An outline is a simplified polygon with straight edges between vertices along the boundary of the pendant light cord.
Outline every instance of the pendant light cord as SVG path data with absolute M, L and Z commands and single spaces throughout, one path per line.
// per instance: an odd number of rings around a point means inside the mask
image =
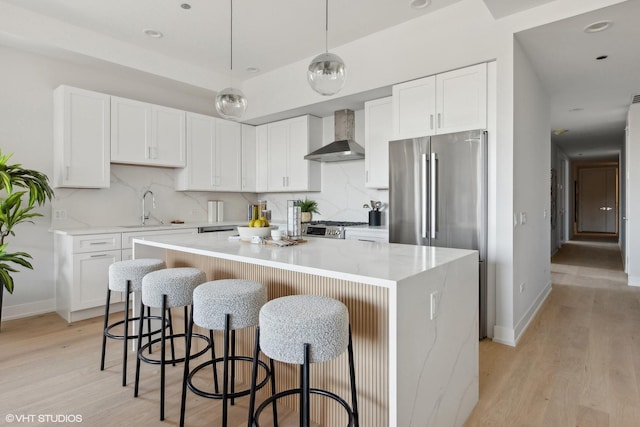
M 328 0 L 326 0 L 325 3 L 325 53 L 328 53 Z
M 230 29 L 230 70 L 233 71 L 233 0 L 230 0 L 230 7 L 231 11 L 230 16 L 231 16 Z

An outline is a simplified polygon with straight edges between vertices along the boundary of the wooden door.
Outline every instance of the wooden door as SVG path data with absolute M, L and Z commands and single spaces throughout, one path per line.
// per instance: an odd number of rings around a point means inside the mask
M 592 167 L 588 168 L 580 168 L 578 172 L 578 232 L 616 233 L 617 203 L 616 190 L 617 192 L 617 169 L 614 167 Z

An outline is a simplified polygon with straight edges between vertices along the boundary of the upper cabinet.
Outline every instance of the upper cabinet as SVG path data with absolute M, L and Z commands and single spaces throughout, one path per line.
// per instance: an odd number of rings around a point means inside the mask
M 257 177 L 256 170 L 256 161 L 257 157 L 256 152 L 256 127 L 250 125 L 242 124 L 241 127 L 242 148 L 241 187 L 241 191 L 246 192 L 256 192 L 256 182 Z
M 365 187 L 372 188 L 384 189 L 388 188 L 389 168 L 388 142 L 393 139 L 392 126 L 392 96 L 371 101 L 365 102 L 364 107 L 365 135 L 364 145 L 365 147 Z
M 487 69 L 485 63 L 395 85 L 393 89 L 392 105 L 393 115 L 393 139 L 399 139 L 449 133 L 475 129 L 484 129 L 487 125 Z
M 266 162 L 261 166 L 265 168 L 261 174 L 266 172 L 265 177 L 258 177 L 266 180 L 266 189 L 261 191 L 276 192 L 309 191 L 320 191 L 321 187 L 320 163 L 306 160 L 303 157 L 310 152 L 320 147 L 322 143 L 322 119 L 312 116 L 303 116 L 295 118 L 267 124 L 258 128 L 259 137 L 266 138 L 266 152 L 264 157 L 258 158 L 258 162 Z M 257 137 L 257 144 L 265 144 L 261 139 Z M 261 152 L 260 147 L 257 152 Z
M 210 191 L 242 191 L 241 179 L 242 159 L 242 147 L 241 124 L 194 113 L 187 113 L 186 137 L 187 141 L 187 166 L 177 171 L 176 190 Z
M 185 115 L 184 111 L 133 100 L 111 96 L 111 162 L 116 163 L 137 164 L 154 166 L 185 167 Z
M 61 85 L 54 92 L 54 158 L 53 187 L 91 188 L 107 188 L 110 184 L 110 165 L 109 155 L 110 133 L 110 103 L 108 95 Z

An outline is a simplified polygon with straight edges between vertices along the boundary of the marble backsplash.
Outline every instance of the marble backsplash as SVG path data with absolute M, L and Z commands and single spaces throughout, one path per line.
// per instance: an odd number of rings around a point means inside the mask
M 379 200 L 386 204 L 388 200 L 388 191 L 364 188 L 364 161 L 349 161 L 336 163 L 323 163 L 322 168 L 322 191 L 303 193 L 269 193 L 183 192 L 175 191 L 175 169 L 142 166 L 111 164 L 111 187 L 106 189 L 73 189 L 59 188 L 55 190 L 55 199 L 52 203 L 52 228 L 68 228 L 116 225 L 133 225 L 141 223 L 142 205 L 142 196 L 146 190 L 152 190 L 155 198 L 155 209 L 147 195 L 147 209 L 151 214 L 148 224 L 168 223 L 173 220 L 181 220 L 187 222 L 207 222 L 207 200 L 224 200 L 224 220 L 245 220 L 247 204 L 262 199 L 266 200 L 274 220 L 282 222 L 286 221 L 286 210 L 287 200 L 309 198 L 317 201 L 320 214 L 315 214 L 314 219 L 353 221 L 368 221 L 368 211 L 361 206 L 371 200 Z M 383 224 L 387 223 L 386 208 L 383 212 Z

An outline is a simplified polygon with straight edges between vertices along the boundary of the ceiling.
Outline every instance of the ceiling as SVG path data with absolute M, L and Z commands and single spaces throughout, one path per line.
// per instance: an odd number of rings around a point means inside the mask
M 551 99 L 552 129 L 569 129 L 565 134 L 552 137 L 569 156 L 609 156 L 620 149 L 624 132 L 624 122 L 632 93 L 640 93 L 640 55 L 637 46 L 640 39 L 640 28 L 633 19 L 640 15 L 640 1 L 629 0 L 621 4 L 519 33 L 517 37 L 534 66 Z M 46 17 L 48 21 L 31 20 L 26 25 L 46 21 L 46 27 L 37 29 L 43 37 L 29 41 L 46 47 L 48 34 L 54 25 L 61 32 L 80 29 L 102 36 L 101 41 L 115 40 L 113 51 L 125 43 L 148 53 L 153 59 L 170 58 L 208 73 L 230 76 L 230 1 L 219 0 L 0 0 L 1 4 Z M 321 0 L 236 0 L 233 4 L 233 81 L 252 78 L 257 74 L 246 69 L 256 66 L 261 74 L 316 55 L 325 50 L 325 3 Z M 449 6 L 462 0 L 431 0 L 430 6 L 422 9 L 412 9 L 408 0 L 333 0 L 329 2 L 328 33 L 329 49 Z M 482 0 L 496 20 L 555 0 L 550 0 Z M 373 98 L 374 92 L 330 101 L 317 113 L 325 116 L 337 108 L 357 108 L 364 100 Z M 584 26 L 603 18 L 615 22 L 609 30 L 593 34 L 583 33 Z M 146 28 L 163 32 L 163 38 L 150 38 L 143 33 Z M 0 43 L 11 44 L 13 39 L 0 28 Z M 610 55 L 606 61 L 595 61 L 598 55 Z M 183 3 L 190 4 L 189 10 L 182 7 Z
M 552 130 L 568 130 L 560 135 L 552 134 L 552 138 L 570 158 L 616 157 L 623 144 L 627 113 L 634 94 L 640 94 L 640 29 L 638 18 L 640 14 L 640 1 L 630 0 L 619 4 L 521 32 L 516 36 L 531 61 L 551 100 L 551 118 Z M 603 32 L 585 33 L 584 28 L 593 23 L 604 20 L 612 21 L 612 26 Z M 608 56 L 602 60 L 596 60 L 600 56 Z

